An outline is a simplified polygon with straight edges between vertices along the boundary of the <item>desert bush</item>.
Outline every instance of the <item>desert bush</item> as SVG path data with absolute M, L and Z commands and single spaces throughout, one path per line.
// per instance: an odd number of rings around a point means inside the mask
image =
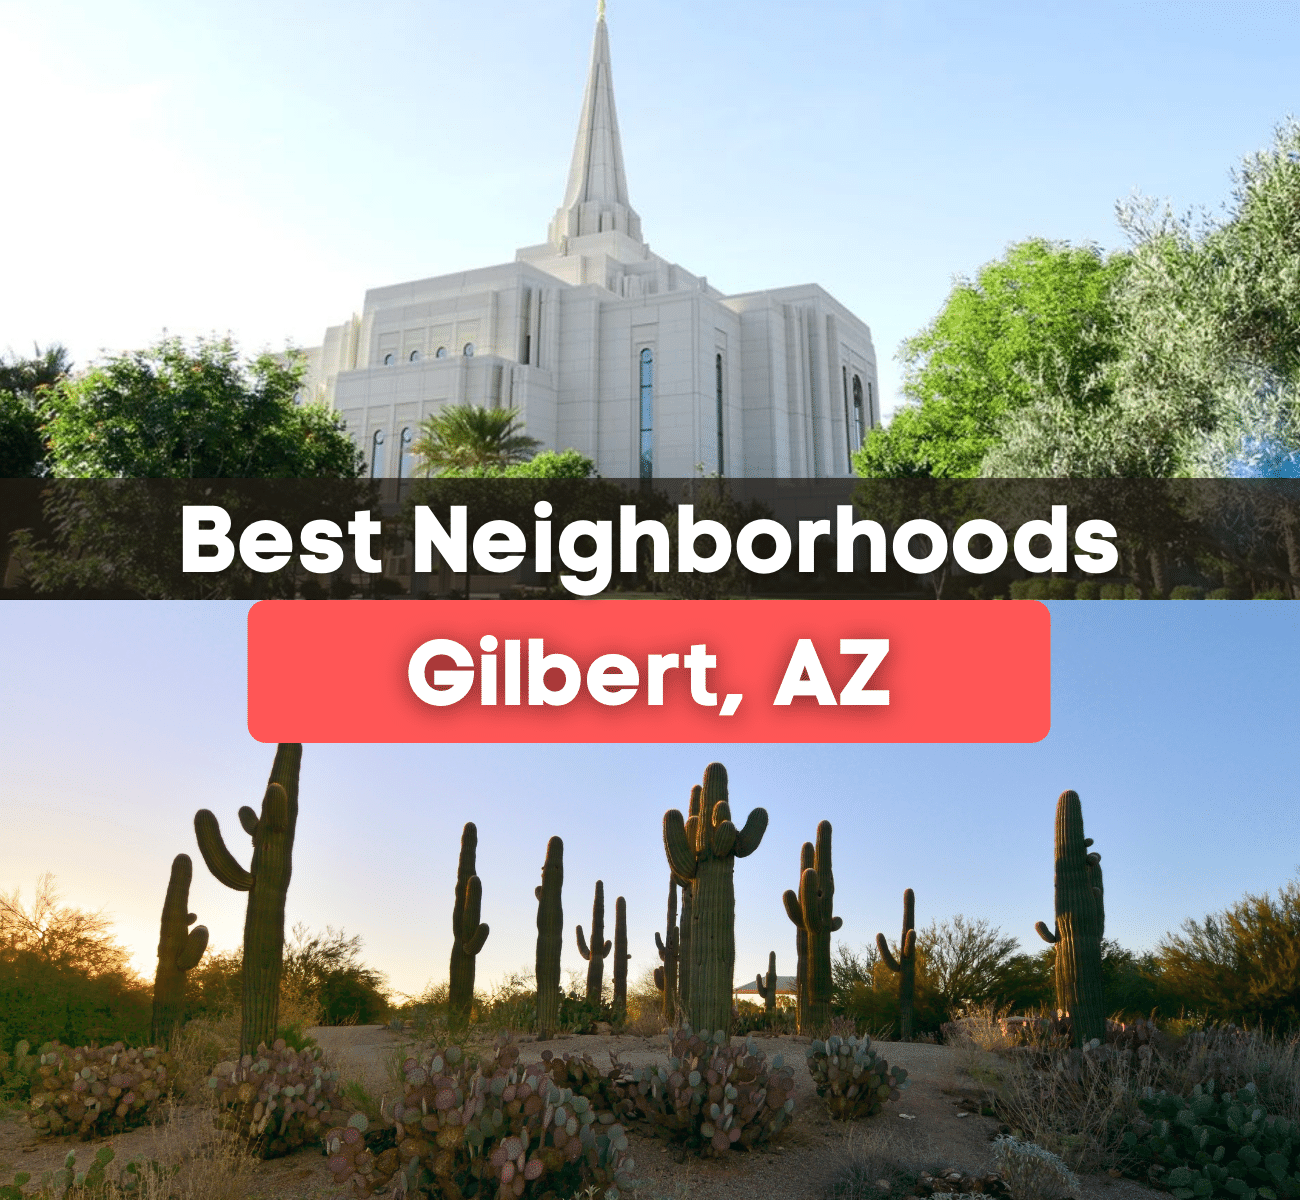
M 1237 1090 L 1250 1085 L 1256 1089 L 1260 1101 L 1268 1112 L 1300 1124 L 1300 1038 L 1293 1036 L 1283 1039 L 1227 1025 L 1188 1031 L 1178 1040 L 1163 1049 L 1160 1060 L 1162 1082 L 1166 1090 L 1179 1095 L 1190 1095 L 1196 1085 L 1216 1085 L 1223 1090 Z
M 899 1100 L 901 1088 L 907 1086 L 907 1071 L 899 1067 L 892 1067 L 872 1049 L 870 1037 L 844 1039 L 833 1035 L 827 1041 L 813 1040 L 806 1053 L 809 1072 L 831 1117 L 842 1120 L 852 1120 L 871 1116 L 878 1113 L 886 1100 Z
M 128 1049 L 119 1042 L 107 1048 L 71 1048 L 55 1044 L 42 1053 L 32 1085 L 27 1123 L 41 1135 L 106 1136 L 150 1121 L 171 1086 L 172 1055 L 152 1048 Z
M 731 1044 L 724 1031 L 695 1033 L 685 1024 L 672 1036 L 669 1064 L 638 1068 L 631 1073 L 629 1095 L 653 1134 L 701 1155 L 723 1155 L 734 1147 L 748 1149 L 777 1137 L 787 1123 L 794 1109 L 793 1069 L 785 1066 L 779 1054 L 769 1064 L 750 1038 L 738 1045 Z
M 0 1049 L 0 1104 L 24 1103 L 30 1098 L 32 1081 L 38 1077 L 37 1069 L 40 1061 L 40 1054 L 52 1048 L 48 1042 L 36 1055 L 32 1053 L 28 1041 L 22 1040 L 15 1045 L 11 1054 Z
M 736 1036 L 744 1036 L 755 1033 L 778 1035 L 798 1033 L 796 1010 L 788 1006 L 778 1006 L 769 1012 L 763 1005 L 741 999 L 734 1006 L 731 1033 Z
M 999 1173 L 1006 1184 L 1014 1200 L 1062 1200 L 1066 1197 L 1078 1198 L 1081 1194 L 1077 1177 L 1059 1157 L 1035 1144 L 1004 1135 L 994 1139 L 993 1146 L 994 1159 Z
M 272 1048 L 260 1045 L 257 1054 L 218 1064 L 207 1084 L 218 1100 L 218 1126 L 237 1134 L 257 1156 L 266 1159 L 286 1155 L 305 1145 L 317 1143 L 339 1108 L 341 1099 L 337 1082 L 338 1072 L 323 1063 L 319 1049 L 295 1050 L 278 1038 Z

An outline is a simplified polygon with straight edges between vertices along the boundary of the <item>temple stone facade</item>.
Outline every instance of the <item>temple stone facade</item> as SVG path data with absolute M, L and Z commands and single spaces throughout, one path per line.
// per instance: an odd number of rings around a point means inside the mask
M 542 244 L 518 250 L 514 262 L 369 290 L 360 314 L 327 330 L 322 346 L 309 351 L 308 394 L 325 399 L 341 413 L 376 477 L 409 476 L 416 466 L 410 451 L 421 421 L 447 403 L 518 409 L 527 433 L 551 449 L 575 448 L 595 461 L 598 474 L 617 478 L 706 476 L 800 478 L 849 476 L 851 454 L 880 417 L 875 354 L 868 326 L 815 283 L 729 296 L 650 250 L 630 202 L 614 102 L 608 33 L 601 6 L 567 189 Z

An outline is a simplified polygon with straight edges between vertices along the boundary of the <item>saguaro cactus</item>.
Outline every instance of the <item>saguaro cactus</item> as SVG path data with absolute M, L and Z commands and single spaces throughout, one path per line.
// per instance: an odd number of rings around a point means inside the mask
M 300 744 L 279 744 L 259 815 L 246 805 L 239 809 L 239 823 L 252 839 L 253 853 L 250 868 L 246 870 L 233 858 L 222 838 L 217 818 L 210 810 L 200 810 L 193 819 L 199 848 L 211 873 L 228 888 L 248 892 L 243 947 L 241 1053 L 253 1053 L 262 1042 L 270 1045 L 275 1041 L 283 953 L 285 900 L 292 870 L 292 851 L 298 812 L 298 788 L 302 748 Z
M 674 1021 L 678 1000 L 678 978 L 679 932 L 677 924 L 677 881 L 670 877 L 670 890 L 668 899 L 666 933 L 663 939 L 656 930 L 655 941 L 663 965 L 654 969 L 655 986 L 663 993 L 662 1016 L 669 1022 Z
M 188 927 L 196 920 L 196 915 L 187 911 L 189 890 L 192 879 L 192 861 L 189 855 L 181 853 L 174 858 L 162 913 L 158 960 L 153 997 L 151 1039 L 156 1046 L 165 1047 L 169 1042 L 182 1016 L 185 976 L 200 960 L 207 946 L 209 934 L 205 926 Z
M 889 970 L 899 974 L 899 986 L 900 1040 L 905 1041 L 910 1040 L 914 1010 L 915 974 L 915 901 L 913 889 L 907 888 L 903 895 L 903 921 L 897 962 L 891 953 L 887 941 L 882 933 L 877 934 L 877 947 L 881 958 Z
M 536 1019 L 537 1036 L 541 1039 L 551 1038 L 558 1026 L 561 991 L 561 955 L 563 936 L 562 888 L 563 882 L 563 843 L 560 837 L 552 837 L 548 842 L 545 861 L 542 870 L 542 883 L 534 890 L 538 901 L 536 959 L 535 968 L 537 988 Z
M 603 972 L 605 958 L 611 953 L 611 943 L 604 939 L 604 904 L 603 881 L 598 880 L 595 885 L 591 929 L 591 943 L 589 947 L 585 941 L 581 924 L 576 927 L 577 941 L 581 957 L 589 963 L 587 978 L 586 997 L 588 1003 L 600 1005 L 603 993 Z
M 448 1007 L 450 1024 L 462 1026 L 468 1022 L 472 1010 L 476 957 L 483 947 L 489 934 L 489 926 L 480 922 L 481 912 L 482 884 L 476 872 L 477 829 L 474 822 L 467 822 L 463 829 L 457 875 L 453 913 L 453 939 L 450 957 Z
M 841 928 L 842 919 L 833 915 L 834 882 L 831 858 L 832 827 L 828 821 L 821 821 L 817 827 L 813 866 L 802 870 L 798 896 L 791 889 L 785 892 L 783 898 L 787 914 L 796 925 L 802 927 L 807 934 L 806 1003 L 807 1026 L 810 1031 L 820 1031 L 829 1026 L 832 983 L 830 945 L 831 933 Z
M 612 968 L 613 980 L 613 1009 L 614 1019 L 621 1022 L 626 1015 L 627 997 L 627 964 L 630 957 L 627 947 L 626 899 L 620 896 L 616 900 L 616 914 L 614 944 L 614 955 Z
M 769 953 L 769 960 L 766 985 L 762 974 L 756 974 L 756 985 L 758 993 L 764 998 L 765 1011 L 769 1014 L 775 1012 L 777 985 L 776 960 L 775 950 Z
M 682 1014 L 689 1010 L 690 992 L 691 935 L 694 880 L 674 876 L 681 887 L 681 907 L 679 925 L 678 956 L 678 1008 Z M 689 803 L 688 818 L 699 818 L 699 788 L 693 788 Z
M 1045 941 L 1056 946 L 1055 971 L 1057 1007 L 1071 1016 L 1075 1045 L 1083 1045 L 1094 1038 L 1105 1037 L 1105 1011 L 1101 969 L 1101 945 L 1104 932 L 1104 901 L 1100 853 L 1087 851 L 1094 839 L 1085 838 L 1080 799 L 1076 792 L 1067 789 L 1058 799 L 1055 826 L 1055 929 L 1050 931 L 1044 922 L 1036 922 L 1036 930 Z
M 664 817 L 664 844 L 670 868 L 677 879 L 692 881 L 692 902 L 687 1019 L 695 1030 L 723 1031 L 730 1030 L 735 959 L 734 918 L 734 859 L 748 856 L 758 847 L 768 824 L 768 813 L 760 807 L 752 810 L 743 828 L 737 830 L 730 817 L 726 769 L 714 762 L 706 768 L 702 785 L 693 789 L 690 820 L 684 820 L 679 810 L 669 810 Z
M 787 914 L 796 926 L 796 1024 L 801 1033 L 808 1029 L 808 935 L 803 923 L 802 912 L 797 905 L 793 908 L 786 902 Z M 804 872 L 814 868 L 815 848 L 811 842 L 805 842 L 801 848 L 800 856 L 799 879 L 801 882 Z M 782 896 L 789 895 L 794 896 L 793 891 L 788 891 Z

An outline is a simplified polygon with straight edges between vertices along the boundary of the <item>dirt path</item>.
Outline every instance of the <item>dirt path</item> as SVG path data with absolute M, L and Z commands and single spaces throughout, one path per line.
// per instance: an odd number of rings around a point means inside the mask
M 914 1168 L 955 1168 L 971 1175 L 991 1170 L 990 1139 L 998 1132 L 994 1120 L 969 1112 L 981 1090 L 960 1071 L 958 1053 L 944 1046 L 889 1044 L 880 1047 L 888 1060 L 907 1069 L 910 1078 L 900 1100 L 869 1121 L 846 1125 L 830 1120 L 819 1102 L 805 1064 L 806 1038 L 755 1038 L 769 1058 L 781 1053 L 795 1067 L 796 1109 L 792 1123 L 773 1149 L 733 1155 L 723 1162 L 688 1158 L 678 1163 L 660 1142 L 634 1137 L 632 1151 L 640 1184 L 636 1200 L 818 1200 L 831 1179 L 854 1158 L 874 1153 Z M 386 1027 L 318 1028 L 310 1031 L 347 1080 L 357 1080 L 375 1097 L 400 1095 L 392 1070 L 410 1043 Z M 240 1189 L 251 1200 L 319 1200 L 351 1194 L 334 1188 L 321 1153 L 305 1152 L 257 1166 L 251 1184 Z M 542 1052 L 588 1054 L 603 1068 L 611 1050 L 634 1067 L 667 1058 L 667 1038 L 570 1036 L 541 1043 L 522 1039 L 522 1061 L 536 1061 Z M 70 1147 L 76 1150 L 79 1162 L 92 1159 L 96 1144 L 36 1143 L 14 1117 L 0 1122 L 0 1183 L 8 1182 L 15 1171 L 26 1170 L 38 1181 L 42 1172 L 60 1167 Z M 1131 1183 L 1104 1178 L 1085 1180 L 1085 1200 L 1151 1200 L 1152 1193 Z M 159 1157 L 159 1134 L 142 1129 L 110 1140 L 120 1164 L 134 1156 Z M 183 1109 L 167 1138 L 173 1150 L 207 1126 L 203 1109 Z

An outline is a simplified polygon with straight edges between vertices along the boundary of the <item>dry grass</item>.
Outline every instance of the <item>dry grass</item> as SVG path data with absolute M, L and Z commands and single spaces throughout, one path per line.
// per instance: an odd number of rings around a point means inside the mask
M 856 1126 L 836 1151 L 822 1191 L 823 1200 L 895 1200 L 910 1193 L 920 1172 L 936 1154 L 936 1147 L 927 1146 L 925 1160 L 918 1156 L 915 1147 L 910 1149 L 893 1124 L 869 1122 Z
M 212 1094 L 207 1085 L 207 1080 L 215 1064 L 238 1057 L 240 1030 L 240 1017 L 235 1013 L 216 1018 L 203 1018 L 190 1021 L 172 1040 L 171 1050 L 176 1062 L 176 1080 L 173 1093 L 178 1097 L 191 1102 L 205 1103 Z
M 1195 1085 L 1212 1082 L 1217 1090 L 1237 1090 L 1253 1082 L 1268 1110 L 1293 1122 L 1300 1121 L 1300 1036 L 1279 1039 L 1231 1026 L 1225 1026 L 1189 1033 L 1161 1058 L 1162 1084 L 1170 1091 L 1188 1095 Z

